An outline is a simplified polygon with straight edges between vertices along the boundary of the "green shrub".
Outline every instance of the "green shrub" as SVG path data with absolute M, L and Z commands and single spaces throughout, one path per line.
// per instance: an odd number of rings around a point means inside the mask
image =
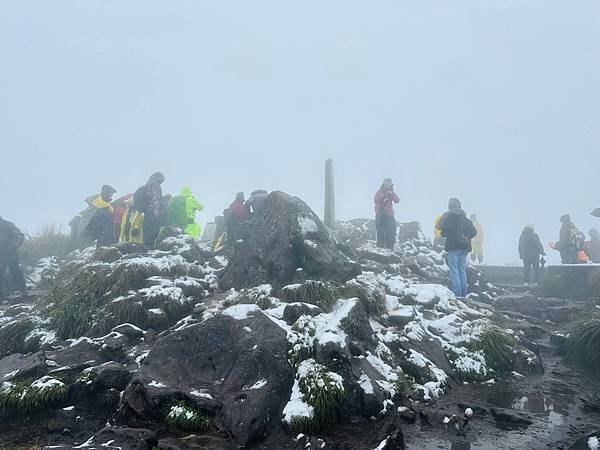
M 46 408 L 51 405 L 65 400 L 69 394 L 69 390 L 68 386 L 58 379 L 49 376 L 45 376 L 32 382 L 29 380 L 22 380 L 14 382 L 5 382 L 0 385 L 0 409 L 5 412 L 24 413 L 41 410 Z
M 467 347 L 472 351 L 480 351 L 484 354 L 487 367 L 499 374 L 509 373 L 513 368 L 513 364 L 515 356 L 514 350 L 519 343 L 517 339 L 498 327 L 491 326 L 476 338 L 477 339 L 469 343 Z
M 342 377 L 335 373 L 327 371 L 327 368 L 317 363 L 312 358 L 301 363 L 298 368 L 298 376 L 299 386 L 305 402 L 313 407 L 313 416 L 307 421 L 300 419 L 308 431 L 312 432 L 327 429 L 334 425 L 337 421 L 345 393 L 343 385 Z
M 374 276 L 367 274 L 363 274 L 347 282 L 342 289 L 342 297 L 347 298 L 358 298 L 362 304 L 366 312 L 369 317 L 380 317 L 386 313 L 387 309 L 386 298 L 386 294 L 384 289 L 375 278 Z
M 568 344 L 571 353 L 586 365 L 595 370 L 600 369 L 600 314 L 593 314 L 592 316 L 577 322 L 572 326 L 568 338 Z
M 324 312 L 330 312 L 338 299 L 343 298 L 344 294 L 341 287 L 331 282 L 312 280 L 308 280 L 301 284 L 289 285 L 282 288 L 279 293 L 281 300 L 289 303 L 298 302 L 302 302 L 312 304 L 317 306 Z
M 185 402 L 181 401 L 171 406 L 171 407 L 166 417 L 166 422 L 169 427 L 180 430 L 193 432 L 194 431 L 205 431 L 210 428 L 211 420 L 201 411 L 188 405 Z
M 4 324 L 0 325 L 0 357 L 2 357 L 14 353 L 26 353 L 27 347 L 26 338 L 35 327 L 34 323 L 30 316 L 26 313 L 21 313 Z

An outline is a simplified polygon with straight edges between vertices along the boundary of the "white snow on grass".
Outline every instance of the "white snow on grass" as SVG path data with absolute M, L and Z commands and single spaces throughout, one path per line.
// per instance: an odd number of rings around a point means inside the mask
M 341 321 L 347 316 L 359 300 L 355 298 L 337 301 L 332 312 L 327 314 L 321 314 L 315 317 L 314 322 L 316 327 L 314 338 L 317 341 L 321 344 L 325 344 L 329 342 L 335 343 L 341 346 L 345 346 L 346 342 L 346 334 L 341 327 Z
M 166 388 L 167 386 L 162 383 L 158 382 L 154 380 L 153 380 L 147 385 L 149 386 L 157 388 Z
M 64 383 L 57 379 L 53 378 L 49 376 L 45 376 L 31 383 L 31 388 L 42 392 L 47 390 L 51 390 L 57 388 L 65 386 Z
M 294 418 L 311 418 L 314 413 L 314 408 L 306 403 L 303 399 L 303 396 L 299 386 L 299 381 L 296 379 L 292 388 L 292 392 L 290 398 L 283 411 L 283 421 L 289 424 L 291 424 Z
M 262 310 L 257 305 L 253 304 L 237 304 L 239 305 L 234 305 L 225 309 L 222 313 L 233 318 L 237 320 L 243 320 L 255 315 L 257 313 L 262 313 Z

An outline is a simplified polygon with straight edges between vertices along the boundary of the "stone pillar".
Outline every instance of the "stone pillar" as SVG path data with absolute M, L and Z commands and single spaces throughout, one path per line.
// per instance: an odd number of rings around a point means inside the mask
M 325 164 L 325 197 L 324 218 L 324 222 L 326 226 L 333 229 L 335 224 L 335 195 L 334 184 L 333 163 L 333 159 L 328 159 Z

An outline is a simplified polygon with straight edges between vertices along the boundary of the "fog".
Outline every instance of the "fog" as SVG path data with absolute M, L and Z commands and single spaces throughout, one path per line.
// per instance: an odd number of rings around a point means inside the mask
M 176 194 L 187 183 L 206 207 L 201 222 L 209 221 L 232 201 L 235 192 L 277 188 L 301 197 L 322 215 L 324 159 L 335 159 L 337 219 L 373 216 L 373 195 L 384 177 L 392 176 L 401 199 L 396 215 L 398 221 L 420 220 L 427 235 L 431 235 L 435 215 L 446 209 L 448 196 L 459 196 L 467 213 L 477 213 L 485 230 L 487 261 L 503 264 L 517 260 L 517 239 L 524 224 L 534 223 L 544 243 L 558 238 L 559 216 L 569 212 L 582 232 L 600 224 L 589 212 L 600 205 L 598 183 L 600 132 L 597 123 L 600 111 L 600 3 L 552 1 L 366 2 L 348 1 L 309 2 L 139 1 L 5 1 L 0 1 L 0 148 L 2 160 L 0 215 L 30 232 L 47 222 L 66 224 L 84 205 L 83 200 L 106 183 L 114 186 L 120 195 L 134 191 L 154 171 L 161 170 L 167 178 L 163 191 Z

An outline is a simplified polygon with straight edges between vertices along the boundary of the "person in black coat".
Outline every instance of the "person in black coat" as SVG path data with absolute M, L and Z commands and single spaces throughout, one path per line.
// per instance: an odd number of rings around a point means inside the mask
M 593 263 L 600 263 L 600 232 L 596 229 L 591 229 L 589 232 L 590 240 L 586 242 L 585 247 L 585 251 L 589 259 Z
M 533 225 L 526 225 L 523 230 L 520 237 L 518 250 L 520 258 L 523 262 L 524 266 L 524 283 L 527 287 L 531 281 L 531 272 L 533 268 L 533 281 L 536 285 L 539 281 L 540 269 L 540 258 L 546 254 L 540 239 L 537 233 L 535 233 Z
M 448 261 L 449 273 L 452 283 L 452 289 L 457 297 L 466 297 L 467 293 L 467 284 L 466 263 L 467 257 L 472 248 L 472 240 L 477 234 L 476 228 L 472 221 L 468 219 L 466 213 L 461 208 L 461 204 L 459 200 L 452 197 L 449 201 L 449 210 L 441 218 L 437 225 L 441 232 L 441 236 L 446 239 L 445 248 L 448 254 Z
M 3 281 L 7 268 L 13 280 L 13 287 L 24 295 L 26 290 L 25 278 L 19 266 L 18 250 L 24 242 L 25 238 L 24 234 L 11 222 L 5 220 L 0 217 L 0 297 L 3 296 L 5 287 Z

